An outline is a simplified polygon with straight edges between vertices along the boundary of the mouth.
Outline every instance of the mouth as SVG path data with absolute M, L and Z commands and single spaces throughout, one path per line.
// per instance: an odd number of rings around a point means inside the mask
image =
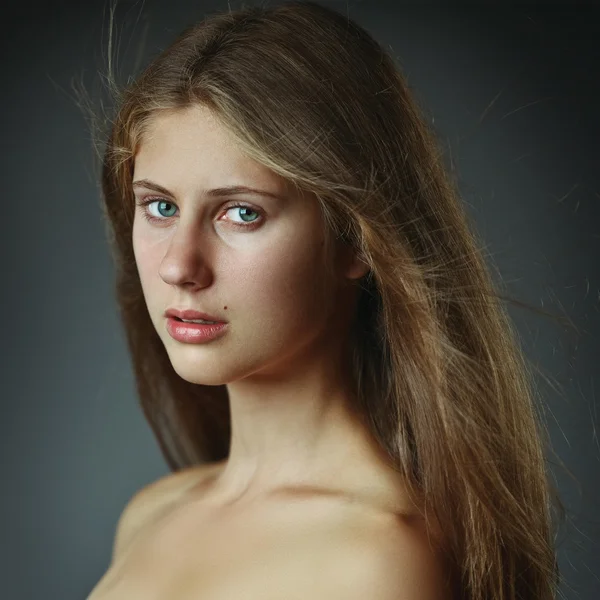
M 227 323 L 208 321 L 201 319 L 196 319 L 190 320 L 174 315 L 169 315 L 166 321 L 166 330 L 173 339 L 185 344 L 195 344 L 206 343 L 223 336 L 226 332 L 228 327 Z
M 164 316 L 171 319 L 176 322 L 184 323 L 209 324 L 223 324 L 227 322 L 213 316 L 209 313 L 205 313 L 194 309 L 180 309 L 170 308 L 165 311 Z
M 217 324 L 221 322 L 216 321 L 212 321 L 201 319 L 196 319 L 190 320 L 184 319 L 174 316 L 173 316 L 169 318 L 171 318 L 178 322 L 196 324 Z

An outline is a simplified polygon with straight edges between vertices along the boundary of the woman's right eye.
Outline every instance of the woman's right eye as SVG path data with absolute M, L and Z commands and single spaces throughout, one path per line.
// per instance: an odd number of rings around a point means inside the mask
M 142 207 L 142 213 L 145 219 L 150 222 L 159 221 L 163 221 L 173 216 L 172 214 L 168 215 L 161 214 L 161 211 L 169 212 L 172 208 L 176 208 L 175 204 L 167 200 L 154 198 L 150 197 L 137 202 L 138 206 Z M 152 204 L 167 205 L 167 209 L 161 208 L 163 207 L 158 208 L 159 212 L 159 216 L 156 216 L 150 213 L 149 208 Z

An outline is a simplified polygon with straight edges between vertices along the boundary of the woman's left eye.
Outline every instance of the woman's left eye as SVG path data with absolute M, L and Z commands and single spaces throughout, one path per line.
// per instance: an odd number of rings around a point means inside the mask
M 241 223 L 242 222 L 251 224 L 255 222 L 262 216 L 258 211 L 247 205 L 234 205 L 225 209 L 226 213 L 232 210 L 237 209 L 241 209 L 239 214 L 242 219 Z M 252 215 L 252 213 L 259 216 L 254 218 L 247 222 L 244 218 Z
M 147 221 L 152 222 L 164 221 L 175 215 L 172 214 L 164 215 L 161 211 L 170 212 L 171 208 L 175 208 L 175 204 L 167 200 L 154 198 L 148 198 L 135 203 L 142 208 L 144 217 Z M 249 205 L 243 204 L 233 204 L 224 208 L 225 214 L 237 208 L 241 221 L 228 219 L 237 227 L 244 228 L 249 228 L 254 224 L 260 222 L 263 217 L 262 212 Z M 150 206 L 157 204 L 158 216 L 150 212 Z M 165 209 L 161 206 L 166 204 L 169 208 Z

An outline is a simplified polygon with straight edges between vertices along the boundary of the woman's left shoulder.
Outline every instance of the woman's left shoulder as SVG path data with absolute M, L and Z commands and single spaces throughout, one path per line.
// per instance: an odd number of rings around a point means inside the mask
M 343 581 L 347 600 L 369 597 L 374 600 L 451 600 L 451 577 L 445 557 L 440 551 L 437 538 L 427 535 L 424 520 L 419 518 L 405 518 L 389 514 L 376 519 L 370 519 L 363 522 L 358 535 L 356 525 L 348 530 L 346 539 L 340 540 L 339 569 L 333 569 Z M 333 581 L 334 586 L 341 582 Z

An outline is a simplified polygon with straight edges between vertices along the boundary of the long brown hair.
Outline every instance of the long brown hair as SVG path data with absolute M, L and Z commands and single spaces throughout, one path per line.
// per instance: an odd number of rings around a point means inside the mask
M 331 242 L 350 243 L 371 269 L 363 281 L 351 339 L 356 407 L 369 431 L 407 482 L 411 496 L 420 500 L 425 518 L 436 515 L 461 597 L 470 600 L 549 600 L 555 597 L 559 581 L 552 507 L 563 508 L 546 470 L 544 451 L 550 445 L 532 375 L 501 296 L 489 273 L 482 246 L 465 211 L 438 144 L 393 58 L 362 28 L 346 16 L 313 2 L 295 2 L 264 4 L 212 15 L 188 28 L 133 81 L 120 90 L 109 68 L 109 79 L 118 106 L 108 132 L 102 163 L 102 188 L 111 247 L 117 270 L 116 292 L 134 368 L 141 405 L 171 470 L 228 457 L 230 428 L 227 387 L 191 384 L 177 375 L 150 320 L 137 271 L 131 236 L 134 206 L 131 182 L 135 154 L 149 121 L 159 112 L 201 104 L 210 108 L 249 156 L 319 199 Z

